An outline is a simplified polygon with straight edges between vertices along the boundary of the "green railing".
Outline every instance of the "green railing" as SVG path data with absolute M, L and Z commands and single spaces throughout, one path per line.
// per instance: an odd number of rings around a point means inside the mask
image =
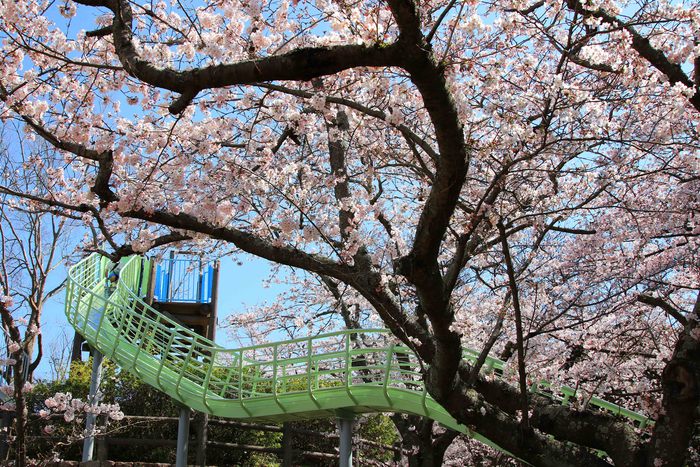
M 144 257 L 133 256 L 125 262 L 115 287 L 110 288 L 104 276 L 110 262 L 93 254 L 70 269 L 66 300 L 66 314 L 69 321 L 90 344 L 123 368 L 182 403 L 199 411 L 226 417 L 279 421 L 336 415 L 339 411 L 354 413 L 377 412 L 406 412 L 428 417 L 494 446 L 491 442 L 461 425 L 428 395 L 422 379 L 421 363 L 413 351 L 397 343 L 388 331 L 380 329 L 347 330 L 316 336 L 234 349 L 226 349 L 184 327 L 147 305 L 134 290 L 143 290 Z M 643 426 L 649 422 L 645 416 L 593 397 L 588 404 L 626 417 Z M 531 389 L 567 404 L 575 391 L 569 387 L 554 391 L 544 382 Z M 502 374 L 505 362 L 488 356 L 482 371 Z M 474 362 L 479 353 L 467 348 L 463 356 Z

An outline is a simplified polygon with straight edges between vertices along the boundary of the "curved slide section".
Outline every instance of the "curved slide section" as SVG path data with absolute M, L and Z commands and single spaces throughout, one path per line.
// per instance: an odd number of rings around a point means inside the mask
M 73 327 L 97 350 L 147 383 L 193 409 L 218 416 L 276 422 L 373 412 L 403 412 L 427 417 L 497 448 L 493 443 L 460 424 L 429 396 L 421 378 L 420 363 L 413 351 L 401 345 L 385 344 L 393 340 L 387 330 L 349 330 L 311 337 L 228 350 L 182 326 L 142 301 L 144 257 L 132 256 L 126 261 L 115 284 L 109 285 L 105 278 L 110 262 L 95 253 L 69 269 L 66 300 L 66 315 Z M 641 428 L 650 421 L 644 416 L 594 397 L 588 404 L 632 419 Z M 575 392 L 569 388 L 560 389 L 556 396 L 543 383 L 532 389 L 566 403 Z M 488 357 L 483 371 L 502 371 L 504 362 Z M 475 361 L 477 353 L 467 348 L 465 358 Z

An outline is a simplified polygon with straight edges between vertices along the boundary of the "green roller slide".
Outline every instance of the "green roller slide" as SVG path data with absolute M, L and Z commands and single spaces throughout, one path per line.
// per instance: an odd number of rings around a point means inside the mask
M 422 380 L 419 361 L 412 349 L 396 344 L 387 330 L 375 329 L 350 330 L 235 349 L 226 349 L 180 325 L 149 306 L 142 298 L 146 287 L 142 271 L 149 271 L 149 260 L 137 255 L 124 259 L 117 283 L 110 284 L 105 277 L 112 263 L 95 253 L 69 269 L 65 312 L 70 323 L 94 348 L 145 382 L 195 410 L 224 417 L 275 422 L 375 412 L 400 412 L 425 416 L 495 447 L 493 443 L 460 424 L 428 395 Z M 638 427 L 643 427 L 650 421 L 642 415 L 593 397 L 588 405 L 632 419 Z M 546 382 L 531 388 L 565 404 L 576 392 L 570 388 L 551 389 Z M 501 374 L 505 362 L 489 357 L 482 371 Z M 464 357 L 473 361 L 479 354 L 467 348 Z

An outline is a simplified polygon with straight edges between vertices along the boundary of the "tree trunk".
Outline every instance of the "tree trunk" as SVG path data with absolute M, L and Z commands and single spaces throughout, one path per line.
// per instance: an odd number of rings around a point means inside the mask
M 15 356 L 17 362 L 13 365 L 14 373 L 14 386 L 15 408 L 16 413 L 15 422 L 15 433 L 16 437 L 15 444 L 15 455 L 16 467 L 26 467 L 26 461 L 27 450 L 26 441 L 26 431 L 27 409 L 23 391 L 24 383 L 24 368 L 25 360 L 20 356 Z M 21 351 L 16 353 L 21 355 Z
M 446 451 L 454 439 L 458 436 L 457 432 L 449 430 L 441 434 L 434 434 L 433 429 L 434 421 L 416 416 L 410 415 L 405 418 L 398 414 L 391 417 L 402 438 L 402 447 L 414 453 L 408 457 L 409 467 L 438 467 L 442 466 Z
M 647 463 L 647 467 L 683 467 L 686 462 L 689 445 L 695 429 L 700 401 L 700 347 L 700 324 L 694 319 L 688 322 L 678 340 L 673 356 L 666 366 L 662 376 L 663 398 L 662 412 L 656 424 L 650 443 L 651 452 Z M 700 317 L 700 295 L 699 293 L 693 313 L 696 317 Z
M 409 467 L 442 467 L 445 453 L 450 443 L 443 443 L 439 442 L 439 437 L 434 441 L 431 439 L 426 439 L 422 435 L 418 437 L 418 452 L 409 458 Z

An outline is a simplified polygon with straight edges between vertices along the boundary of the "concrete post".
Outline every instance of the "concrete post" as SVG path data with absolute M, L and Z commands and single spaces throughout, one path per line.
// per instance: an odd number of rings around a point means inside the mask
M 178 427 L 178 431 L 176 455 L 176 467 L 186 467 L 187 463 L 189 434 L 190 410 L 188 407 L 182 407 L 180 410 Z
M 103 355 L 96 350 L 93 350 L 93 360 L 88 402 L 91 407 L 96 407 L 99 403 L 99 396 L 98 391 L 101 378 Z M 95 443 L 95 435 L 94 437 L 96 416 L 92 411 L 86 415 L 86 436 L 83 444 L 82 461 L 87 462 L 92 460 Z

